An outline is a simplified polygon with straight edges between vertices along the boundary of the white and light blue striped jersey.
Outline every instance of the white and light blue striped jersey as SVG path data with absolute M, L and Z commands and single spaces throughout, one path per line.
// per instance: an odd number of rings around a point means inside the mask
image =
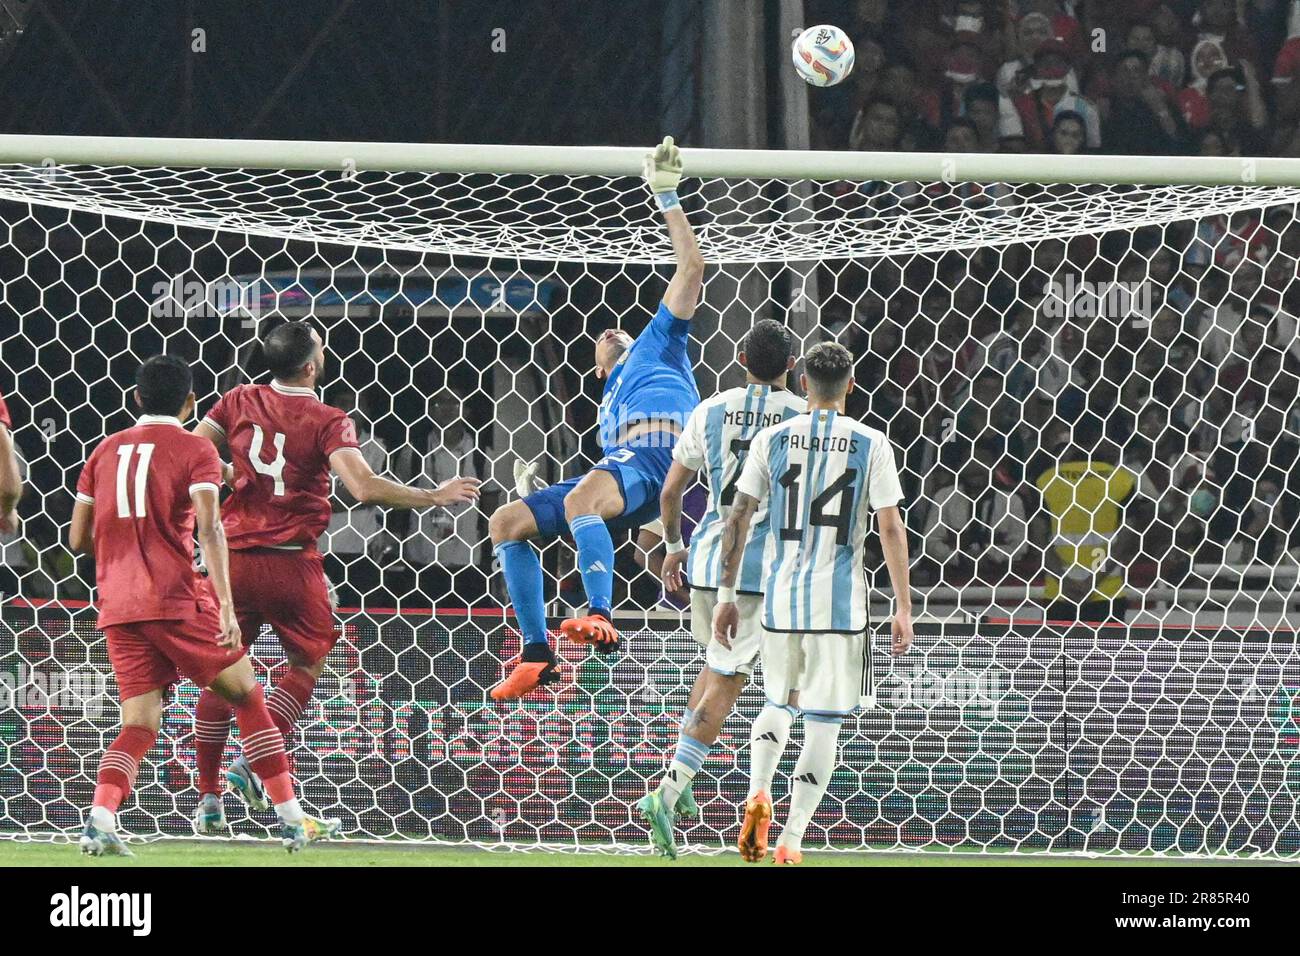
M 892 447 L 883 433 L 835 411 L 815 410 L 766 429 L 754 437 L 736 490 L 768 505 L 771 560 L 765 560 L 763 625 L 770 631 L 859 633 L 867 627 L 867 586 L 864 563 L 864 545 L 872 511 L 897 505 L 903 498 Z
M 693 532 L 686 570 L 687 578 L 693 588 L 717 589 L 721 571 L 721 538 L 750 442 L 759 431 L 805 412 L 806 400 L 786 390 L 767 385 L 751 384 L 721 392 L 696 407 L 675 447 L 673 458 L 685 467 L 703 472 L 708 489 L 708 509 Z M 737 591 L 756 594 L 762 591 L 763 547 L 767 530 L 766 509 L 760 508 L 753 518 L 737 580 Z

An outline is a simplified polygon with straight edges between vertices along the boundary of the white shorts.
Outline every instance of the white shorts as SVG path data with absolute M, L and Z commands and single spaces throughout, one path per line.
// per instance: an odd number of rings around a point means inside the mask
M 713 616 L 717 601 L 717 592 L 692 588 L 691 593 L 691 630 L 696 641 L 706 648 L 706 659 L 708 667 L 715 672 L 727 676 L 738 674 L 752 677 L 761 647 L 760 623 L 763 600 L 761 595 L 737 594 L 739 617 L 738 632 L 732 639 L 730 648 L 725 648 L 713 638 Z
M 864 674 L 868 665 L 863 653 L 868 649 L 866 632 L 851 634 L 833 633 L 794 633 L 774 632 L 761 627 L 761 650 L 764 691 L 768 701 L 784 705 L 792 691 L 798 690 L 798 708 L 807 715 L 847 716 L 862 706 L 870 706 L 872 701 L 864 699 Z

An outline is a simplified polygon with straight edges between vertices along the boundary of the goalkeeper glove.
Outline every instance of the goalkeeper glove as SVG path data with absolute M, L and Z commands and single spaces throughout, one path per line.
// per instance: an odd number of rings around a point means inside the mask
M 665 211 L 681 204 L 676 191 L 682 175 L 683 167 L 680 151 L 670 135 L 652 152 L 646 155 L 644 165 L 644 177 L 661 210 Z
M 537 461 L 530 462 L 514 461 L 513 472 L 517 494 L 522 498 L 526 497 L 534 491 L 547 487 L 546 482 L 535 477 L 540 465 Z

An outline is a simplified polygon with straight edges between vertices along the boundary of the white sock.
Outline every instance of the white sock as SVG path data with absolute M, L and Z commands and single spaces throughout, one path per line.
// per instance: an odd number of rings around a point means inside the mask
M 709 745 L 683 734 L 680 735 L 675 755 L 658 789 L 665 806 L 670 810 L 674 809 L 679 796 L 691 783 L 698 772 L 710 749 Z
M 750 786 L 747 798 L 751 799 L 761 791 L 770 794 L 776 769 L 787 744 L 794 716 L 790 708 L 774 706 L 768 702 L 753 723 L 750 738 Z
M 825 793 L 837 760 L 837 746 L 841 720 L 809 719 L 805 717 L 803 746 L 792 777 L 792 797 L 787 821 L 778 844 L 799 852 L 804 833 Z
M 297 823 L 302 821 L 304 817 L 304 813 L 296 797 L 283 803 L 278 803 L 274 805 L 275 810 L 279 819 L 285 823 Z
M 115 814 L 105 807 L 99 806 L 93 806 L 90 811 L 89 816 L 89 820 L 94 827 L 101 832 L 112 833 L 116 832 L 116 821 Z

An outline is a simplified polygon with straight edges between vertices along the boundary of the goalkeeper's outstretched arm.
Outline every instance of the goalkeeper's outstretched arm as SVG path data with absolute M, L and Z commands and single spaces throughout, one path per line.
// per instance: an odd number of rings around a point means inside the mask
M 683 167 L 680 151 L 671 137 L 666 137 L 653 153 L 646 156 L 644 175 L 647 182 L 665 219 L 676 262 L 676 269 L 664 297 L 664 303 L 677 319 L 691 320 L 698 303 L 703 283 L 704 263 L 694 232 L 682 208 L 676 191 L 682 175 Z

